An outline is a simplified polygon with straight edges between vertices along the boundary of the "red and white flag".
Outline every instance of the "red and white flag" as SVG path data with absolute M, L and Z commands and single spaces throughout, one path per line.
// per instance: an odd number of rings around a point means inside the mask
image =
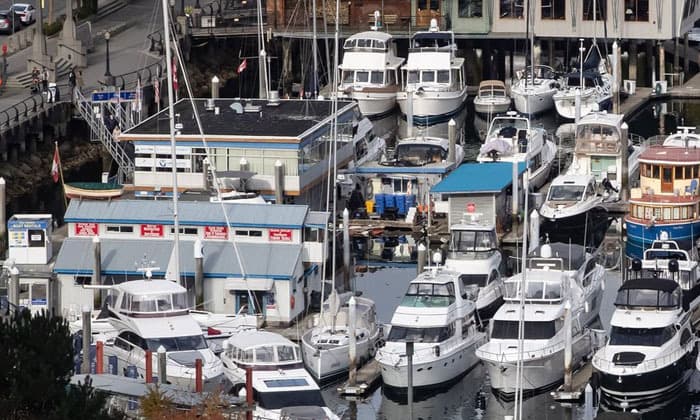
M 247 59 L 244 59 L 239 65 L 237 69 L 237 73 L 239 74 L 243 72 L 247 67 Z
M 178 90 L 178 86 L 179 86 L 178 82 L 177 63 L 176 59 L 177 58 L 173 57 L 172 66 L 172 71 L 173 89 L 176 93 Z
M 51 172 L 51 176 L 55 184 L 59 181 L 60 171 L 60 161 L 58 147 L 56 142 L 55 149 L 52 164 Z

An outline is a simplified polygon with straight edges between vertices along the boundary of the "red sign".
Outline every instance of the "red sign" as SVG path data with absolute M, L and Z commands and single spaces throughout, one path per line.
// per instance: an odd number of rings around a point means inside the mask
M 289 242 L 292 241 L 292 229 L 269 229 L 269 240 L 274 242 L 279 241 Z
M 228 239 L 228 228 L 225 226 L 205 226 L 204 233 L 204 239 Z
M 475 203 L 468 203 L 466 206 L 467 212 L 469 213 L 473 213 L 476 211 L 476 207 Z
M 98 223 L 86 223 L 82 222 L 80 223 L 75 223 L 75 236 L 98 236 Z
M 142 237 L 163 237 L 164 231 L 163 225 L 147 224 L 141 224 L 140 227 L 140 232 Z

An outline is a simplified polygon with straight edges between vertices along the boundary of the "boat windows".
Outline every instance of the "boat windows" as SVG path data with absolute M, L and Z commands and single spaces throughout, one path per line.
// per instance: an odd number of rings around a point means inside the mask
M 409 71 L 408 74 L 407 79 L 407 83 L 414 84 L 419 82 L 419 72 L 414 70 L 415 71 Z
M 369 72 L 367 71 L 359 71 L 355 72 L 355 81 L 361 83 L 367 83 L 369 80 Z
M 524 339 L 537 340 L 544 340 L 552 338 L 556 333 L 556 326 L 555 321 L 524 321 Z M 492 320 L 491 338 L 496 339 L 513 339 L 517 340 L 519 337 L 519 321 Z
M 484 274 L 463 274 L 459 277 L 462 288 L 468 286 L 475 285 L 479 287 L 485 287 L 488 279 L 488 275 Z
M 420 166 L 432 163 L 439 163 L 447 158 L 447 151 L 440 146 L 424 144 L 419 144 L 413 143 L 409 144 L 403 143 L 405 144 L 399 144 L 396 148 L 396 161 L 413 166 Z
M 352 84 L 354 80 L 354 72 L 352 71 L 343 71 L 342 74 L 342 80 L 344 84 Z
M 561 284 L 557 282 L 546 282 L 534 280 L 529 280 L 527 283 L 527 287 L 525 295 L 525 299 L 529 301 L 550 301 L 557 302 L 561 300 Z M 520 298 L 520 281 L 507 281 L 505 284 L 505 297 L 512 300 Z
M 548 196 L 547 201 L 579 201 L 583 198 L 585 187 L 578 185 L 554 185 L 550 187 Z
M 616 306 L 628 308 L 640 308 L 673 309 L 677 308 L 681 306 L 681 293 L 679 288 L 672 291 L 668 291 L 649 289 L 623 289 L 618 291 L 615 302 Z
M 669 326 L 657 328 L 632 328 L 613 326 L 610 333 L 609 345 L 632 346 L 648 346 L 659 347 L 671 339 L 676 333 L 674 326 Z
M 191 336 L 172 337 L 158 338 L 152 338 L 146 339 L 147 348 L 155 353 L 161 345 L 165 348 L 167 352 L 180 351 L 190 351 L 207 349 L 208 348 L 202 335 L 195 335 Z
M 467 231 L 453 230 L 451 234 L 451 238 L 449 251 L 453 253 L 461 252 L 488 251 L 497 249 L 497 240 L 495 231 Z
M 296 359 L 294 348 L 293 346 L 277 346 L 277 351 L 279 363 L 280 362 L 294 361 L 298 359 Z
M 454 335 L 454 325 L 450 324 L 449 326 L 424 328 L 415 327 L 392 326 L 387 341 L 395 342 L 406 342 L 408 341 L 422 343 L 435 343 L 442 342 Z
M 421 74 L 421 81 L 425 83 L 426 82 L 434 82 L 435 80 L 435 72 L 433 71 L 422 71 Z
M 455 292 L 453 283 L 440 284 L 424 283 L 411 283 L 401 303 L 401 306 L 418 307 L 445 307 L 455 302 Z
M 437 82 L 445 84 L 450 83 L 450 71 L 446 70 L 440 70 L 438 71 L 437 72 Z
M 370 82 L 373 84 L 383 84 L 384 80 L 384 73 L 380 71 L 372 71 L 371 73 Z
M 286 407 L 305 406 L 313 406 L 324 407 L 325 403 L 319 390 L 304 390 L 302 391 L 288 390 L 273 392 L 259 392 L 254 389 L 254 399 L 260 407 L 269 410 L 279 410 Z M 276 385 L 272 380 L 268 380 L 264 383 L 270 388 L 285 386 L 285 387 L 290 385 Z M 271 383 L 269 386 L 267 382 Z
M 275 361 L 274 350 L 274 346 L 260 346 L 255 349 L 256 361 L 258 363 L 270 363 Z

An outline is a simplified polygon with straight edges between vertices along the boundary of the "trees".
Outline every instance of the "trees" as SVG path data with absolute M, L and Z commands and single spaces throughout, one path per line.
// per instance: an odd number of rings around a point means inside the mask
M 27 309 L 3 319 L 0 323 L 0 411 L 5 419 L 62 419 L 85 418 L 103 419 L 114 418 L 106 415 L 104 408 L 105 396 L 95 392 L 89 384 L 83 384 L 78 387 L 68 387 L 73 368 L 73 349 L 68 324 L 63 318 L 50 316 L 46 311 L 33 317 Z

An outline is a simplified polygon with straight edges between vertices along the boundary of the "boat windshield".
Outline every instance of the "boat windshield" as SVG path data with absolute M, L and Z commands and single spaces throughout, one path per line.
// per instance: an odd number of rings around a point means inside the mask
M 557 282 L 546 282 L 534 280 L 527 280 L 527 289 L 525 292 L 525 299 L 531 301 L 535 300 L 542 301 L 561 301 L 562 291 L 561 283 Z M 509 281 L 505 283 L 506 290 L 505 295 L 505 299 L 516 300 L 520 299 L 520 281 Z
M 681 306 L 681 290 L 678 288 L 672 291 L 668 291 L 644 289 L 623 289 L 618 291 L 615 302 L 616 306 L 635 308 L 643 307 L 647 308 L 666 309 L 675 309 Z
M 189 309 L 188 308 L 186 291 L 179 293 L 147 294 L 142 295 L 126 294 L 123 299 L 121 308 L 128 311 L 133 312 L 147 313 L 181 311 Z
M 488 138 L 492 138 L 497 136 L 509 138 L 515 137 L 520 130 L 525 130 L 526 133 L 528 129 L 528 121 L 523 119 L 502 118 L 493 121 L 492 125 L 489 130 Z
M 278 410 L 286 407 L 301 406 L 313 406 L 324 407 L 325 403 L 322 397 L 320 390 L 283 390 L 285 391 L 263 392 L 254 391 L 254 396 L 255 400 L 259 406 L 267 410 Z M 288 379 L 284 380 L 272 379 L 264 381 L 268 388 L 274 388 L 294 386 L 307 386 L 306 380 L 301 377 L 296 379 Z M 294 384 L 286 383 L 290 381 L 295 381 Z M 303 380 L 304 384 L 298 382 Z
M 455 302 L 455 296 L 454 285 L 451 283 L 443 284 L 421 283 L 411 283 L 401 303 L 401 306 L 416 307 L 446 307 Z
M 451 323 L 449 326 L 424 328 L 414 327 L 392 326 L 387 340 L 393 342 L 403 342 L 436 343 L 444 341 L 451 337 L 455 333 Z
M 466 286 L 475 285 L 481 287 L 485 287 L 487 283 L 488 278 L 488 274 L 461 274 L 460 277 L 461 285 Z
M 194 335 L 192 336 L 157 338 L 150 338 L 146 339 L 147 348 L 156 353 L 161 344 L 167 352 L 201 350 L 208 348 L 202 335 Z
M 496 232 L 492 230 L 487 231 L 483 230 L 472 231 L 468 230 L 452 230 L 451 235 L 449 253 L 460 253 L 485 251 L 489 251 L 497 248 Z
M 556 333 L 557 328 L 556 327 L 555 321 L 524 321 L 524 339 L 537 340 L 552 338 Z M 498 339 L 518 339 L 519 321 L 492 320 L 491 338 Z
M 412 144 L 399 144 L 396 149 L 396 161 L 412 166 L 422 166 L 431 163 L 440 163 L 447 158 L 447 151 L 438 145 L 420 144 L 410 143 Z
M 572 202 L 570 201 L 578 202 L 583 198 L 585 190 L 585 186 L 575 185 L 554 185 L 550 187 L 547 200 L 549 201 L 553 201 Z
M 664 344 L 675 335 L 676 331 L 673 326 L 668 326 L 657 328 L 630 328 L 613 326 L 610 333 L 610 345 L 633 346 L 647 346 L 658 347 Z

